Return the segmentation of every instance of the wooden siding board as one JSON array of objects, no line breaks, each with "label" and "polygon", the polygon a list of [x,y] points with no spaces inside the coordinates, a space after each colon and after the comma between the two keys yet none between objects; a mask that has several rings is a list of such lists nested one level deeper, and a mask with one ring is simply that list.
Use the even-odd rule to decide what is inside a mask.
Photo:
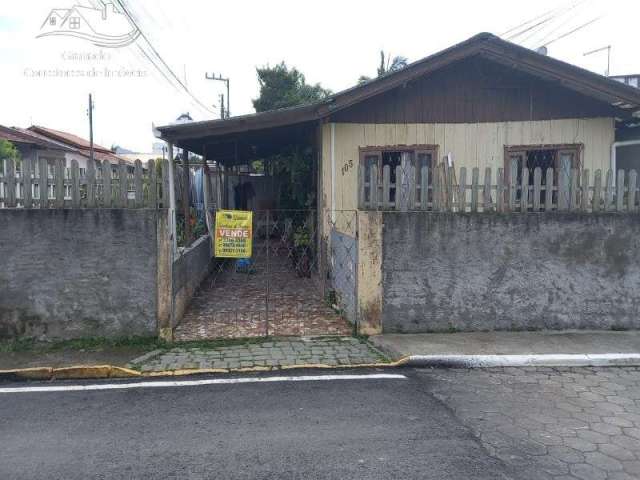
[{"label": "wooden siding board", "polygon": [[341,123],[392,123],[396,124],[415,123],[466,123],[600,117],[613,117],[615,109],[607,104],[581,94],[560,85],[537,79],[511,68],[487,61],[479,65],[472,59],[467,59],[450,66],[427,77],[417,79],[410,83],[366,100],[332,115],[330,120]]}]

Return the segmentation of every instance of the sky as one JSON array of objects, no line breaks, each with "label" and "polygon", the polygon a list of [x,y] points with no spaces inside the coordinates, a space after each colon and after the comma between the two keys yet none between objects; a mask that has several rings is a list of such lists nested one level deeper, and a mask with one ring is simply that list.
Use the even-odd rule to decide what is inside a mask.
[{"label": "sky", "polygon": [[[511,40],[533,49],[593,20],[589,25],[548,45],[549,55],[604,75],[607,65],[607,52],[584,56],[588,51],[612,45],[611,75],[640,73],[640,59],[636,20],[640,15],[640,0],[541,0],[524,2],[517,0],[449,1],[407,0],[324,0],[320,2],[284,0],[127,0],[123,1],[143,35],[130,45],[113,48],[100,47],[83,38],[50,35],[36,38],[48,28],[44,23],[52,9],[68,9],[75,5],[99,7],[100,0],[24,0],[4,5],[0,18],[0,125],[25,127],[35,124],[70,132],[88,139],[88,94],[94,97],[94,140],[104,146],[118,145],[137,152],[149,152],[154,141],[152,126],[168,124],[187,111],[196,121],[219,117],[219,94],[225,91],[223,83],[204,79],[207,72],[230,77],[231,115],[253,113],[251,100],[259,94],[255,67],[285,62],[304,73],[307,81],[337,91],[353,86],[360,75],[374,76],[381,50],[415,61],[484,31],[501,35],[531,19],[540,18],[524,27],[532,27],[543,20],[549,20]],[[110,23],[109,35],[121,34],[120,24]],[[518,29],[503,36],[520,33]]]}]

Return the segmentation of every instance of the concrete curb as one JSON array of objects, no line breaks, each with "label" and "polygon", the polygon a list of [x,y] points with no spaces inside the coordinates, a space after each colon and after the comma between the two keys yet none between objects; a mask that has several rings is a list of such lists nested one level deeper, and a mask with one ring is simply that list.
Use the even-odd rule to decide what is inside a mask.
[{"label": "concrete curb", "polygon": [[50,380],[95,379],[118,378],[146,378],[169,377],[210,374],[249,373],[303,369],[324,369],[328,370],[362,368],[382,368],[397,367],[404,364],[405,359],[389,363],[374,363],[345,365],[307,364],[272,367],[259,366],[253,367],[230,369],[190,369],[149,372],[141,372],[121,367],[107,365],[101,366],[75,366],[60,368],[43,367],[7,370],[0,370],[0,381]]},{"label": "concrete curb", "polygon": [[406,366],[417,367],[452,368],[480,368],[503,367],[607,367],[624,366],[640,366],[640,353],[610,353],[606,354],[537,354],[515,355],[410,355],[395,363],[401,363]]}]

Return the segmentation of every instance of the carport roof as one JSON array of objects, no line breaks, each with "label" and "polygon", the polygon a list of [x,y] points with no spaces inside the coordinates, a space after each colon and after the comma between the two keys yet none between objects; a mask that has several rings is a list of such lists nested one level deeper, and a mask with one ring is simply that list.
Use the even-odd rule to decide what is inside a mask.
[{"label": "carport roof", "polygon": [[197,148],[222,137],[306,123],[324,119],[334,113],[370,98],[406,84],[417,78],[430,74],[451,64],[470,57],[479,56],[562,86],[611,105],[619,111],[621,119],[640,115],[640,90],[586,70],[503,40],[491,33],[482,33],[449,48],[410,64],[404,69],[384,75],[368,82],[335,94],[321,101],[312,104],[229,118],[158,127],[161,138],[182,146],[187,144],[192,148]]}]

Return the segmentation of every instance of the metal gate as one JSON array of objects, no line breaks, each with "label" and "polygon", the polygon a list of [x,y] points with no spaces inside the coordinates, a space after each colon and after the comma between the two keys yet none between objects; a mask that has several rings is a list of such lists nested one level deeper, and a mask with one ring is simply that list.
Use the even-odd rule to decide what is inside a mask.
[{"label": "metal gate", "polygon": [[316,210],[263,210],[253,212],[253,255],[247,262],[225,259],[216,260],[213,271],[203,284],[175,332],[178,340],[267,336],[299,336],[348,335],[352,333],[357,321],[357,214],[355,210],[329,212],[319,215]]}]

